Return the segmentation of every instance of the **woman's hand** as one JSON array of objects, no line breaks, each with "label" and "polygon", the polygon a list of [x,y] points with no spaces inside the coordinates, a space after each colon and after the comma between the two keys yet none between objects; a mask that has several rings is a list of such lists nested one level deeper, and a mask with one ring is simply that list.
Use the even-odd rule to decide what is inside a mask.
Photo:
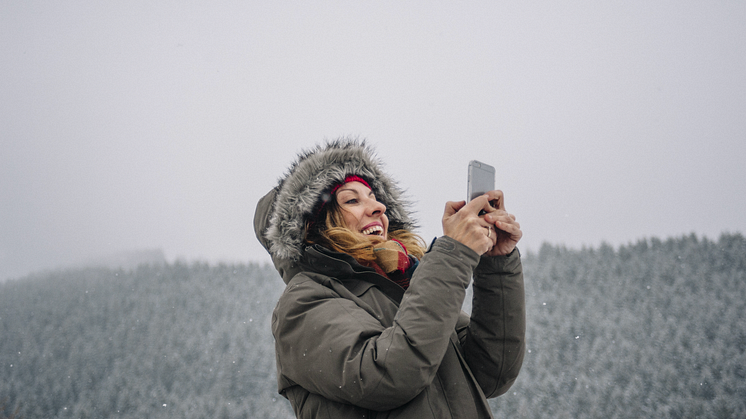
[{"label": "woman's hand", "polygon": [[495,245],[490,250],[485,253],[489,256],[508,255],[515,249],[517,242],[522,238],[522,232],[515,216],[508,213],[505,209],[504,195],[502,191],[496,190],[487,193],[487,194],[492,205],[484,216],[485,221],[494,226]]},{"label": "woman's hand", "polygon": [[[444,234],[456,240],[469,247],[480,255],[486,254],[490,256],[505,255],[511,253],[522,236],[520,225],[513,216],[505,211],[504,194],[496,189],[472,200],[468,204],[464,201],[456,202],[448,201],[446,205],[442,221]],[[482,216],[478,216],[481,210],[487,212]]]},{"label": "woman's hand", "polygon": [[451,201],[447,202],[442,220],[443,229],[444,235],[453,238],[475,251],[480,256],[494,247],[496,235],[488,233],[488,228],[492,227],[483,217],[478,216],[481,210],[487,211],[491,208],[489,202],[489,195],[485,194],[472,200],[468,204],[464,201],[455,202]]}]

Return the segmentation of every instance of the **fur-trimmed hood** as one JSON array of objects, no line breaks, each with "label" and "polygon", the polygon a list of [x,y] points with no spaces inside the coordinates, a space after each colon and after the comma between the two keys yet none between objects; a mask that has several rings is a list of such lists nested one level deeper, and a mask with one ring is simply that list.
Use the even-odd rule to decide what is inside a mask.
[{"label": "fur-trimmed hood", "polygon": [[326,199],[333,184],[342,183],[347,175],[359,175],[368,182],[377,199],[385,205],[390,229],[406,229],[412,231],[415,227],[415,222],[411,217],[410,204],[403,196],[402,191],[394,180],[381,170],[382,164],[373,151],[364,141],[347,138],[340,138],[301,152],[274,189],[258,205],[254,220],[257,237],[274,258],[298,260],[302,254],[305,244],[303,240],[307,222],[315,216],[315,212],[326,193]]}]

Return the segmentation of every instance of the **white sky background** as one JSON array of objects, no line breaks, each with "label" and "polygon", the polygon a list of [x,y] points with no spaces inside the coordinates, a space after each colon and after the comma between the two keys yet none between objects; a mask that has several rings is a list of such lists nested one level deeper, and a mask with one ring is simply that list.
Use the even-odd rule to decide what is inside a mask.
[{"label": "white sky background", "polygon": [[254,237],[252,221],[256,201],[273,186],[299,151],[326,139],[348,134],[366,138],[413,199],[426,241],[439,234],[444,201],[465,198],[467,161],[478,158],[497,167],[497,186],[505,191],[508,209],[517,215],[525,233],[521,248],[537,250],[543,241],[577,247],[607,242],[615,246],[654,236],[664,238],[695,232],[716,240],[721,232],[746,231],[746,2],[734,1],[405,2],[92,2],[10,0],[0,8],[0,277],[13,276],[127,250],[161,248],[169,260],[264,261],[269,259]]}]

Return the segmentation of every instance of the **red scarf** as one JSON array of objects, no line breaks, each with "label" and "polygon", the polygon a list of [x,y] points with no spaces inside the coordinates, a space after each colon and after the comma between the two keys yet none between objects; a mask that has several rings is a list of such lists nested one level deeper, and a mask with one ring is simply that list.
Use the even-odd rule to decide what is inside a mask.
[{"label": "red scarf", "polygon": [[408,271],[412,264],[405,247],[402,243],[397,240],[394,239],[375,245],[373,250],[376,257],[376,261],[370,264],[378,273],[388,278],[402,287],[402,288],[407,289],[409,285],[410,276]]}]

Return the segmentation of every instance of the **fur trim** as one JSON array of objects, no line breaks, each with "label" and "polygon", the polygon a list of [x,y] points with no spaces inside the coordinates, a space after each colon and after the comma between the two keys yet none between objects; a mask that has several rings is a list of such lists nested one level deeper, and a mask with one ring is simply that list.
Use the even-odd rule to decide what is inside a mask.
[{"label": "fur trim", "polygon": [[409,207],[412,205],[402,197],[402,191],[394,181],[381,170],[382,163],[378,160],[373,151],[365,142],[347,138],[340,138],[301,152],[280,181],[277,187],[278,193],[272,208],[268,227],[264,235],[270,243],[269,252],[277,257],[298,260],[304,247],[305,224],[314,216],[314,210],[320,202],[323,194],[328,193],[332,185],[343,181],[347,175],[358,175],[368,180],[376,198],[387,207],[386,211],[391,229],[405,229],[412,231],[416,226],[410,215]]}]

